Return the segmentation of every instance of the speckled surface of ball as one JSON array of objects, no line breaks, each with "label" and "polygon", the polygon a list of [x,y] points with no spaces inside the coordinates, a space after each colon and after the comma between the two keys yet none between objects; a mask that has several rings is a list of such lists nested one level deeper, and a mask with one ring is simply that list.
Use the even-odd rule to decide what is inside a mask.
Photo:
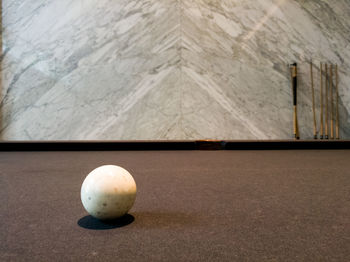
[{"label": "speckled surface of ball", "polygon": [[84,207],[89,214],[94,217],[103,220],[115,219],[124,215],[130,210],[134,203],[136,198],[136,184],[130,173],[125,169],[121,167],[113,165],[104,165],[95,169],[88,174],[83,183],[81,189],[81,200]]}]

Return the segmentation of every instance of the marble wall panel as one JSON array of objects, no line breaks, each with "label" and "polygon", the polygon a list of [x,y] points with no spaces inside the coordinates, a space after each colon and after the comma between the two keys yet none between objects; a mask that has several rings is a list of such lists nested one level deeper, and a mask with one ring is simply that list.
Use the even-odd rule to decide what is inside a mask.
[{"label": "marble wall panel", "polygon": [[[294,61],[299,62],[299,88],[298,95],[300,132],[303,138],[312,138],[312,120],[309,63],[311,59],[317,65],[314,69],[315,85],[318,89],[319,61],[338,64],[340,69],[340,107],[341,137],[350,137],[349,108],[350,110],[348,73],[349,69],[349,33],[350,1],[289,1],[285,0],[275,1],[256,1],[252,0],[242,1],[232,1],[184,0],[182,7],[182,39],[183,43],[182,60],[184,74],[189,78],[187,82],[188,86],[196,86],[209,94],[203,103],[213,106],[217,104],[221,106],[203,111],[195,111],[189,116],[190,122],[196,119],[208,118],[213,120],[221,116],[225,123],[220,125],[212,124],[209,134],[197,134],[195,136],[234,139],[269,139],[290,138],[292,130],[292,100],[288,65]],[[316,88],[316,111],[319,118],[319,94]],[[205,121],[202,128],[196,129],[204,132],[206,124],[215,122]]]},{"label": "marble wall panel", "polygon": [[[312,138],[312,120],[309,63],[311,58],[315,65],[315,88],[319,86],[319,62],[337,63],[339,67],[339,79],[341,138],[350,138],[350,4],[348,0],[331,1],[277,0],[131,0],[59,0],[2,0],[2,32],[0,130],[1,139],[10,140],[127,139],[283,139],[292,137],[292,99],[288,64],[295,61],[299,63],[299,123],[302,138]],[[319,115],[319,94],[316,88],[316,108]]]},{"label": "marble wall panel", "polygon": [[[32,1],[17,1],[3,0],[3,48],[4,58],[2,66],[3,77],[2,86],[2,139],[9,139],[138,139],[149,139],[167,135],[163,129],[170,125],[176,115],[176,95],[168,96],[175,99],[169,102],[167,97],[178,84],[179,61],[178,48],[180,37],[178,3],[172,0],[158,1],[93,0],[75,1],[70,0]],[[149,94],[155,94],[156,104],[149,98]]]}]

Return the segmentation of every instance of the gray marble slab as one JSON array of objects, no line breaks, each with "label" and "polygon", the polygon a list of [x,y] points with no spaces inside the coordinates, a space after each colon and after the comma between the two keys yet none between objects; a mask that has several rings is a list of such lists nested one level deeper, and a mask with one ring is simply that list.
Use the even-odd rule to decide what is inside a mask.
[{"label": "gray marble slab", "polygon": [[350,138],[350,0],[309,0],[234,0],[137,0],[83,0],[2,0],[2,53],[1,68],[0,139],[5,140],[35,140],[100,139],[104,140],[137,139],[282,139],[292,138],[293,128],[292,96],[288,64],[297,61],[299,66],[298,112],[301,138],[308,139],[313,137],[311,96],[309,62],[313,60],[317,123],[319,127],[319,62],[339,64],[339,109],[341,138]]}]

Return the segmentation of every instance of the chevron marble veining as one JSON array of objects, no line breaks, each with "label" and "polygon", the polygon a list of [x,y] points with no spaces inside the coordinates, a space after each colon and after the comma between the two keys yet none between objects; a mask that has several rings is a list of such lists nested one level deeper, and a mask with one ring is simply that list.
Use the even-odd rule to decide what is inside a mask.
[{"label": "chevron marble veining", "polygon": [[[195,119],[207,119],[206,123],[222,121],[211,126],[214,130],[199,129],[198,137],[228,138],[261,139],[289,138],[291,133],[292,121],[290,80],[288,65],[293,61],[298,61],[300,65],[299,84],[299,121],[302,138],[312,138],[311,90],[310,90],[308,61],[312,58],[316,61],[325,61],[339,64],[341,68],[340,77],[340,84],[342,136],[349,137],[349,112],[350,106],[349,79],[346,73],[349,69],[350,42],[349,35],[350,24],[347,19],[350,15],[350,2],[340,0],[332,10],[330,2],[318,1],[256,1],[205,1],[185,0],[182,8],[182,27],[184,47],[182,57],[183,71],[188,79],[186,83],[191,92],[206,93],[207,106],[201,110],[193,110],[188,126]],[[318,87],[318,75],[315,69],[315,87]]]},{"label": "chevron marble veining", "polygon": [[312,121],[309,61],[313,59],[317,120],[319,125],[319,61],[338,64],[339,70],[339,98],[340,132],[341,138],[350,138],[350,2],[346,0],[333,1],[255,0],[141,0],[137,1],[115,0],[86,0],[82,1],[64,0],[2,0],[2,41],[0,127],[2,140],[135,139],[284,139],[292,137],[292,97],[288,64],[297,61],[299,66],[298,112],[301,138],[312,138]]}]

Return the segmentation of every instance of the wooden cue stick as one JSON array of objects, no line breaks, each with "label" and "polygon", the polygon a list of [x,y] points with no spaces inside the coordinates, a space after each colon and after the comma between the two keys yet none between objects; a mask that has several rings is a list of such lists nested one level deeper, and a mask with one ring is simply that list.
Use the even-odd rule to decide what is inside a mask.
[{"label": "wooden cue stick", "polygon": [[[297,113],[297,88],[296,88],[295,93],[296,99],[295,97],[296,103],[296,111],[295,109],[296,113],[296,129],[297,139],[300,139],[299,128]],[[295,79],[296,83],[296,87],[297,87],[297,75],[298,73],[297,68],[297,64],[295,64],[296,80]]]},{"label": "wooden cue stick", "polygon": [[[295,139],[296,137],[296,131],[297,133],[296,129],[295,116],[294,118],[295,114],[294,105],[293,107],[293,111],[294,109],[293,116],[293,134]],[[293,68],[290,64],[290,73],[291,81],[292,85],[291,86],[291,90],[294,97],[293,84]]]},{"label": "wooden cue stick", "polygon": [[299,130],[298,120],[297,115],[297,109],[296,112],[296,132],[297,136],[296,139],[300,139]]},{"label": "wooden cue stick", "polygon": [[325,81],[325,139],[328,139],[328,80],[329,82],[328,75],[328,67],[326,63],[325,66],[325,72],[326,76]]},{"label": "wooden cue stick", "polygon": [[330,90],[330,101],[331,99],[330,107],[331,105],[330,112],[330,119],[331,123],[330,138],[333,139],[334,139],[334,133],[333,116],[333,66],[331,63],[329,70],[330,68],[330,77],[329,75],[330,80],[329,84]]},{"label": "wooden cue stick", "polygon": [[[297,135],[296,125],[297,127],[295,120],[295,114],[294,105],[293,107],[293,111],[294,109],[293,116],[293,133],[295,139]],[[291,90],[294,98],[294,96],[293,85],[293,68],[291,64],[290,67],[290,73],[291,81],[292,85],[291,86]],[[294,99],[293,97],[293,101]]]},{"label": "wooden cue stick", "polygon": [[314,90],[313,73],[313,66],[312,61],[310,61],[310,65],[311,81],[312,97],[312,102],[313,118],[313,129],[314,139],[317,139],[317,127],[316,118],[315,107]]},{"label": "wooden cue stick", "polygon": [[335,68],[336,84],[336,139],[339,139],[339,112],[338,105],[339,107],[338,98],[339,95],[338,90],[338,67],[336,63]]},{"label": "wooden cue stick", "polygon": [[294,110],[293,117],[294,137],[294,139],[299,139],[298,121],[297,116],[297,64],[295,63],[291,65],[292,86],[293,88],[293,108]]},{"label": "wooden cue stick", "polygon": [[320,139],[323,139],[323,107],[323,66],[321,61],[320,63]]}]

